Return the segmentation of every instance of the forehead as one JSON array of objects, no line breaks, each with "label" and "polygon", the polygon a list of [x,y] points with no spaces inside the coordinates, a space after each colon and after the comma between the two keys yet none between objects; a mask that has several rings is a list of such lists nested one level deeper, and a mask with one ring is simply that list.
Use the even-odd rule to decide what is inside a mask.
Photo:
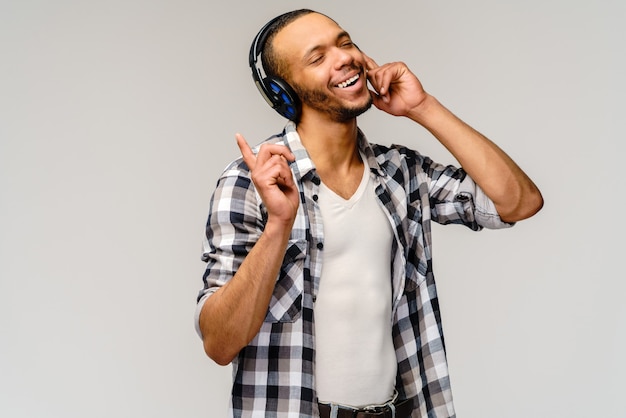
[{"label": "forehead", "polygon": [[300,17],[287,25],[277,33],[273,41],[275,50],[281,54],[285,54],[288,56],[301,56],[311,49],[322,46],[328,43],[334,43],[339,35],[345,32],[336,22],[324,15],[317,13],[311,13]]}]

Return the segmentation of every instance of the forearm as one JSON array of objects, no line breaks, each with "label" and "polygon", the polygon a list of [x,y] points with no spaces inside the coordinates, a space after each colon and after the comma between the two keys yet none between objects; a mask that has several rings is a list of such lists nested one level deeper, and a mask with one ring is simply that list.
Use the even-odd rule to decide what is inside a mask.
[{"label": "forearm", "polygon": [[216,362],[223,365],[230,363],[240,350],[247,345],[258,332],[264,320],[284,256],[291,227],[276,225],[268,221],[264,231],[231,280],[207,299],[200,314],[200,328],[202,332],[205,352]]},{"label": "forearm", "polygon": [[493,142],[461,120],[441,104],[433,96],[428,96],[419,106],[406,116],[425,127],[447,148],[473,180],[478,184],[494,203],[502,220],[510,223],[530,217],[540,209],[543,203],[540,192],[533,182],[509,156]]}]

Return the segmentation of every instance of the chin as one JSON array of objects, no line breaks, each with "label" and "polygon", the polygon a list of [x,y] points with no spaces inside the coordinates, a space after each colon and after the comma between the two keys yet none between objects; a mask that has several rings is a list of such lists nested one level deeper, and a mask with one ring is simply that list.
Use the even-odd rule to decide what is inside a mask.
[{"label": "chin", "polygon": [[335,112],[337,121],[344,122],[348,121],[357,117],[364,113],[371,108],[373,102],[370,96],[367,101],[361,105],[350,107],[344,107],[339,109]]}]

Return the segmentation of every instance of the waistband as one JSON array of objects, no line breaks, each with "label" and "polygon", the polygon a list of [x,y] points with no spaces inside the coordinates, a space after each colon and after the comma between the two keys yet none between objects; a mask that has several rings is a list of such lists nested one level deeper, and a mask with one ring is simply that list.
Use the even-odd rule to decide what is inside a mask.
[{"label": "waistband", "polygon": [[414,400],[412,399],[397,400],[397,393],[392,400],[385,404],[381,405],[373,405],[358,409],[348,406],[337,404],[319,402],[320,418],[408,418],[412,415]]}]

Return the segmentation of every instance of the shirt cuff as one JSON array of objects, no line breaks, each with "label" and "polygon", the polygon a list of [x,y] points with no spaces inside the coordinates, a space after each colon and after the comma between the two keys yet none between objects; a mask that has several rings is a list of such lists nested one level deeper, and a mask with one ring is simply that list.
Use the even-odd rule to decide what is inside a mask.
[{"label": "shirt cuff", "polygon": [[203,336],[201,331],[199,322],[200,314],[204,305],[206,301],[210,296],[213,292],[207,292],[198,302],[196,306],[194,317],[194,325],[196,332],[202,340]]},{"label": "shirt cuff", "polygon": [[467,200],[468,197],[471,198],[474,204],[476,222],[483,227],[489,229],[500,229],[512,227],[515,223],[510,223],[502,221],[493,202],[475,182],[467,175],[464,180],[460,183],[457,193],[457,200]]}]

